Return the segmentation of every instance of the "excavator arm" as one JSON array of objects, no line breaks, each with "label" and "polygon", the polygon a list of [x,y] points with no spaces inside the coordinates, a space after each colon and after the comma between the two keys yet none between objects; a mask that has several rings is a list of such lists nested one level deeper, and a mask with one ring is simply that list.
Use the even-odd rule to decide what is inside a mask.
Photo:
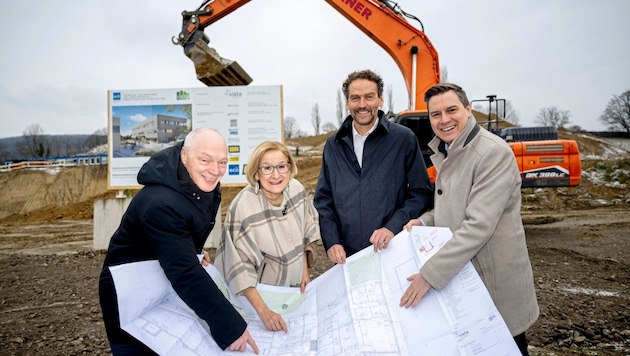
[{"label": "excavator arm", "polygon": [[[400,69],[406,84],[409,100],[408,110],[427,110],[423,98],[424,92],[433,85],[440,82],[440,72],[437,52],[424,32],[411,25],[404,17],[418,20],[402,10],[389,0],[324,0],[386,51],[394,60]],[[208,46],[209,41],[204,32],[205,28],[241,7],[251,0],[207,0],[195,11],[184,11],[182,15],[183,19],[182,30],[178,36],[173,38],[173,43],[183,46],[185,54],[194,62],[198,79],[209,86],[236,85],[248,85],[253,79],[235,62],[220,57],[216,51]]]},{"label": "excavator arm", "polygon": [[389,0],[324,0],[385,50],[394,60],[398,66],[404,78],[409,96],[409,105],[407,110],[427,110],[423,96],[427,89],[440,82],[440,71],[438,55],[429,38],[420,30],[410,24],[403,16],[418,20],[401,10]]},{"label": "excavator arm", "polygon": [[[438,54],[424,32],[411,25],[405,18],[420,20],[406,13],[390,0],[324,0],[386,51],[394,59],[404,78],[409,96],[409,107],[395,117],[394,121],[410,128],[417,136],[431,179],[435,179],[435,167],[431,167],[429,142],[433,136],[423,96],[427,89],[441,81]],[[213,48],[208,47],[209,39],[204,33],[205,28],[239,8],[251,0],[205,0],[196,11],[183,11],[182,31],[172,42],[183,47],[185,53],[194,63],[198,79],[209,86],[248,85],[253,80],[236,62],[222,58]],[[510,142],[523,179],[523,187],[544,187],[575,186],[579,184],[581,175],[581,165],[578,147],[574,140],[545,140],[528,142]]]}]

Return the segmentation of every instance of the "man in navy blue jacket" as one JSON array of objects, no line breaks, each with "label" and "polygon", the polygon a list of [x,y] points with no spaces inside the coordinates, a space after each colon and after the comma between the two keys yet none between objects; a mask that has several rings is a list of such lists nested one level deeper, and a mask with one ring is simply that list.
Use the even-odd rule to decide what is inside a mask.
[{"label": "man in navy blue jacket", "polygon": [[416,136],[409,128],[388,121],[379,109],[383,104],[383,82],[380,76],[369,70],[350,73],[342,87],[346,100],[346,107],[350,114],[335,135],[328,138],[324,148],[322,165],[314,198],[314,204],[319,213],[321,235],[329,259],[334,263],[345,263],[346,257],[372,244],[375,250],[385,249],[393,236],[400,231],[407,222],[432,206],[433,190]]},{"label": "man in navy blue jacket", "polygon": [[204,253],[203,263],[207,265],[209,258],[202,248],[214,225],[221,198],[219,181],[224,175],[227,164],[227,147],[225,141],[219,133],[206,127],[189,132],[184,142],[156,153],[143,166],[138,174],[138,182],[144,186],[133,199],[123,217],[119,227],[111,239],[99,281],[99,297],[108,338],[114,355],[150,355],[154,353],[120,328],[116,293],[109,267],[121,264],[149,260],[158,260],[173,288],[182,300],[201,318],[208,323],[213,338],[222,349],[245,351],[248,343],[258,354],[258,348],[247,330],[245,321],[224,296],[199,262],[197,255]]}]

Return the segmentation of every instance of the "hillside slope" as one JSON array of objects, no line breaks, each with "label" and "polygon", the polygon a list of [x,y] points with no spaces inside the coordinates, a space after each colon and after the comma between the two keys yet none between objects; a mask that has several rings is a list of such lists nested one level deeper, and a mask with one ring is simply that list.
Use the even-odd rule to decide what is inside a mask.
[{"label": "hillside slope", "polygon": [[[0,188],[4,192],[0,197],[0,223],[5,224],[20,221],[39,221],[89,219],[93,218],[93,200],[100,198],[114,198],[117,192],[107,190],[107,165],[74,167],[54,170],[19,170],[0,174]],[[627,186],[630,182],[630,153],[593,136],[560,131],[560,138],[573,139],[577,141],[582,155],[583,174],[580,186],[572,188],[523,189],[523,211],[539,211],[549,209],[587,209],[595,206],[610,205],[628,206],[630,199]],[[287,140],[287,145],[304,149],[296,159],[298,166],[298,178],[310,194],[314,193],[321,164],[321,150],[326,139],[331,133],[321,135]],[[223,186],[223,214],[232,199],[242,187],[238,186]]]}]

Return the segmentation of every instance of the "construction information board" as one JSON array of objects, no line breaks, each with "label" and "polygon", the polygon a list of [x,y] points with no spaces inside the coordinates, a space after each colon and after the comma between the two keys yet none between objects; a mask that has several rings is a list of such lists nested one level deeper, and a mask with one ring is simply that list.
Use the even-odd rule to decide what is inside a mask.
[{"label": "construction information board", "polygon": [[233,86],[227,87],[187,88],[131,90],[108,90],[109,125],[108,146],[109,171],[108,180],[109,189],[141,188],[137,180],[137,174],[142,166],[154,153],[183,141],[185,135],[193,129],[204,127],[213,128],[223,135],[228,146],[228,167],[221,184],[246,184],[245,171],[250,154],[257,145],[266,140],[283,142],[282,86]]}]

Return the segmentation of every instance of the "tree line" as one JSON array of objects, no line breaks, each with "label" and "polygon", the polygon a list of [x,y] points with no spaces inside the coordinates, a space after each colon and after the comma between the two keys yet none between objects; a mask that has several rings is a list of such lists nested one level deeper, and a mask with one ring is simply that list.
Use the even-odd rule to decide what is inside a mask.
[{"label": "tree line", "polygon": [[[602,113],[597,120],[606,126],[607,130],[612,131],[630,133],[630,89],[619,95],[613,95]],[[557,128],[565,128],[572,131],[583,131],[579,125],[573,125],[571,121],[572,112],[553,106],[540,108],[533,122],[540,126],[551,126]],[[315,136],[316,135],[337,130],[349,113],[345,107],[345,99],[340,89],[338,89],[336,99],[336,122],[328,121],[322,124],[318,103],[314,104],[311,111],[311,122]],[[495,101],[495,106],[484,107],[484,105],[477,104],[473,106],[474,110],[487,114],[492,114],[516,126],[520,126],[520,115],[509,100],[500,99]],[[285,138],[303,137],[308,134],[301,128],[295,116],[285,116],[284,121],[284,130]],[[387,115],[394,114],[393,91],[391,85],[386,88],[384,101],[387,106]],[[446,72],[442,68],[444,81]]]},{"label": "tree line", "polygon": [[[630,90],[626,90],[620,95],[614,95],[607,104],[603,112],[597,119],[600,122],[610,131],[630,133]],[[574,131],[583,131],[580,126],[571,124],[571,117],[572,115],[570,111],[561,109],[555,106],[541,108],[538,113],[534,121],[537,124],[541,126],[550,126],[558,128],[565,128]],[[519,116],[512,106],[510,100],[505,100],[503,110],[499,104],[499,115],[502,111],[505,115],[504,119],[518,127]],[[489,111],[478,105],[475,110],[486,113]],[[493,107],[491,112],[497,114]]]},{"label": "tree line", "polygon": [[18,160],[38,158],[65,156],[70,156],[80,154],[85,154],[92,149],[98,146],[107,144],[107,128],[100,129],[89,135],[47,135],[39,124],[35,123],[26,127],[19,138],[9,141],[6,139],[0,142],[0,164],[7,160]]}]

